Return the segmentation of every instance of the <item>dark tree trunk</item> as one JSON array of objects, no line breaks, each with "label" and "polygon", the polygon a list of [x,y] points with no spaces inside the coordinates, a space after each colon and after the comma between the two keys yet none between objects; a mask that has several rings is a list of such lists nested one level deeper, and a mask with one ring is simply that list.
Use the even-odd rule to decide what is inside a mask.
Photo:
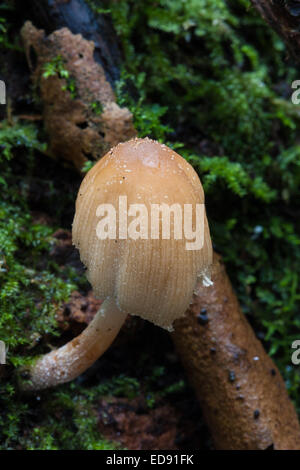
[{"label": "dark tree trunk", "polygon": [[298,64],[300,60],[300,0],[251,0],[252,3],[270,25],[284,40],[289,50],[291,55]]}]

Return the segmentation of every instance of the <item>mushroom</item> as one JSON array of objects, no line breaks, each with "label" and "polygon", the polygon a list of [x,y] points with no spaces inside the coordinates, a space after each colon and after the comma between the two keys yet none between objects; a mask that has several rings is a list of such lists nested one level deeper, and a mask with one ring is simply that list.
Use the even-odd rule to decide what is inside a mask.
[{"label": "mushroom", "polygon": [[137,315],[171,332],[173,322],[183,316],[192,298],[195,287],[200,276],[204,285],[210,285],[209,268],[212,263],[212,249],[209,230],[204,205],[204,192],[198,176],[190,164],[170,148],[155,141],[146,138],[132,140],[118,145],[109,151],[86,175],[80,187],[76,203],[76,211],[73,224],[73,242],[80,252],[81,259],[87,269],[87,276],[97,297],[105,300],[93,320],[81,334],[65,345],[36,360],[29,370],[30,380],[22,386],[27,389],[42,389],[72,380],[92,365],[105,351],[116,337],[128,314]]}]

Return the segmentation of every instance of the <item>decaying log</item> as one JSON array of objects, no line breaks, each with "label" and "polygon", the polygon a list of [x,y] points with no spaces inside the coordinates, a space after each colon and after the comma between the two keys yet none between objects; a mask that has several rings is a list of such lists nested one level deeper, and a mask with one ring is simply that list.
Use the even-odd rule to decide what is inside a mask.
[{"label": "decaying log", "polygon": [[[103,68],[94,60],[94,42],[85,40],[80,34],[74,35],[66,27],[52,33],[47,38],[43,30],[36,29],[31,22],[26,22],[21,31],[28,63],[32,71],[32,78],[34,85],[39,91],[43,106],[43,115],[44,123],[49,139],[49,150],[50,154],[72,162],[79,171],[87,160],[97,160],[102,156],[113,146],[120,142],[128,140],[136,135],[132,120],[132,116],[127,108],[120,108],[117,104],[113,89],[106,79]],[[55,64],[53,73],[49,76],[45,77],[46,64]],[[68,77],[63,74],[67,71]]]},{"label": "decaying log", "polygon": [[31,20],[36,27],[40,29],[44,29],[47,35],[55,31],[64,27],[68,28],[73,34],[80,34],[86,39],[94,42],[94,58],[102,67],[109,82],[113,87],[115,81],[119,80],[120,74],[121,54],[119,48],[118,40],[112,25],[110,16],[106,14],[99,14],[95,15],[86,1],[82,0],[16,0],[16,6],[25,20]]},{"label": "decaying log", "polygon": [[292,56],[298,64],[300,60],[300,2],[297,0],[251,0],[252,3],[270,25],[284,40]]},{"label": "decaying log", "polygon": [[211,431],[215,446],[219,449],[251,450],[260,449],[300,449],[300,427],[294,407],[287,394],[284,382],[276,366],[266,352],[242,313],[237,299],[220,258],[216,254],[212,277],[214,285],[209,287],[199,286],[186,316],[175,323],[175,331],[172,335],[176,347],[203,409],[204,414]]}]

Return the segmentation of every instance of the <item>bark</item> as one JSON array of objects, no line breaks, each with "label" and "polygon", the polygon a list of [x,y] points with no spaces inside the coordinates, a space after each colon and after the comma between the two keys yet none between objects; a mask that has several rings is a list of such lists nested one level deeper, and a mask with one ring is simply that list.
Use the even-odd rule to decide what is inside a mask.
[{"label": "bark", "polygon": [[[68,28],[62,28],[46,36],[44,30],[36,29],[31,22],[27,21],[21,31],[28,63],[32,73],[32,81],[41,98],[43,110],[43,120],[49,139],[49,151],[50,155],[72,162],[79,171],[87,160],[96,161],[112,147],[121,142],[136,136],[131,114],[128,109],[119,107],[112,87],[107,80],[102,66],[94,60],[95,45],[93,41],[88,41],[79,34],[73,35]],[[52,64],[52,72],[49,76],[45,76],[45,71]]]},{"label": "bark", "polygon": [[300,449],[300,427],[294,407],[288,396],[284,382],[277,368],[256,337],[241,310],[237,299],[220,258],[216,254],[212,278],[214,285],[210,287],[199,286],[186,316],[175,323],[175,331],[172,335],[177,350],[197,395],[217,449],[251,450],[260,449]]},{"label": "bark", "polygon": [[254,6],[275,31],[283,38],[289,50],[291,55],[297,63],[299,63],[300,55],[300,4],[299,0],[250,0]]},{"label": "bark", "polygon": [[55,31],[64,27],[68,28],[72,34],[81,34],[82,37],[94,43],[94,58],[96,62],[100,64],[104,71],[108,81],[113,87],[115,81],[119,80],[120,76],[121,55],[117,38],[111,23],[109,15],[101,14],[95,15],[87,3],[83,0],[16,0],[16,5],[21,12],[25,20],[31,20],[37,28],[44,29],[47,35]]}]

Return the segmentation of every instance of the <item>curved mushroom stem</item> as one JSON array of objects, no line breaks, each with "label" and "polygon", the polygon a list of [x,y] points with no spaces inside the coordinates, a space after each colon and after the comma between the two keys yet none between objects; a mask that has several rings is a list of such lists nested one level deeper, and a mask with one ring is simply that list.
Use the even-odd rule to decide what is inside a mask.
[{"label": "curved mushroom stem", "polygon": [[127,316],[127,313],[121,312],[113,299],[106,299],[92,321],[81,334],[65,345],[39,358],[29,369],[29,380],[20,386],[24,390],[39,390],[58,385],[72,380],[89,368],[109,347],[117,335]]}]

